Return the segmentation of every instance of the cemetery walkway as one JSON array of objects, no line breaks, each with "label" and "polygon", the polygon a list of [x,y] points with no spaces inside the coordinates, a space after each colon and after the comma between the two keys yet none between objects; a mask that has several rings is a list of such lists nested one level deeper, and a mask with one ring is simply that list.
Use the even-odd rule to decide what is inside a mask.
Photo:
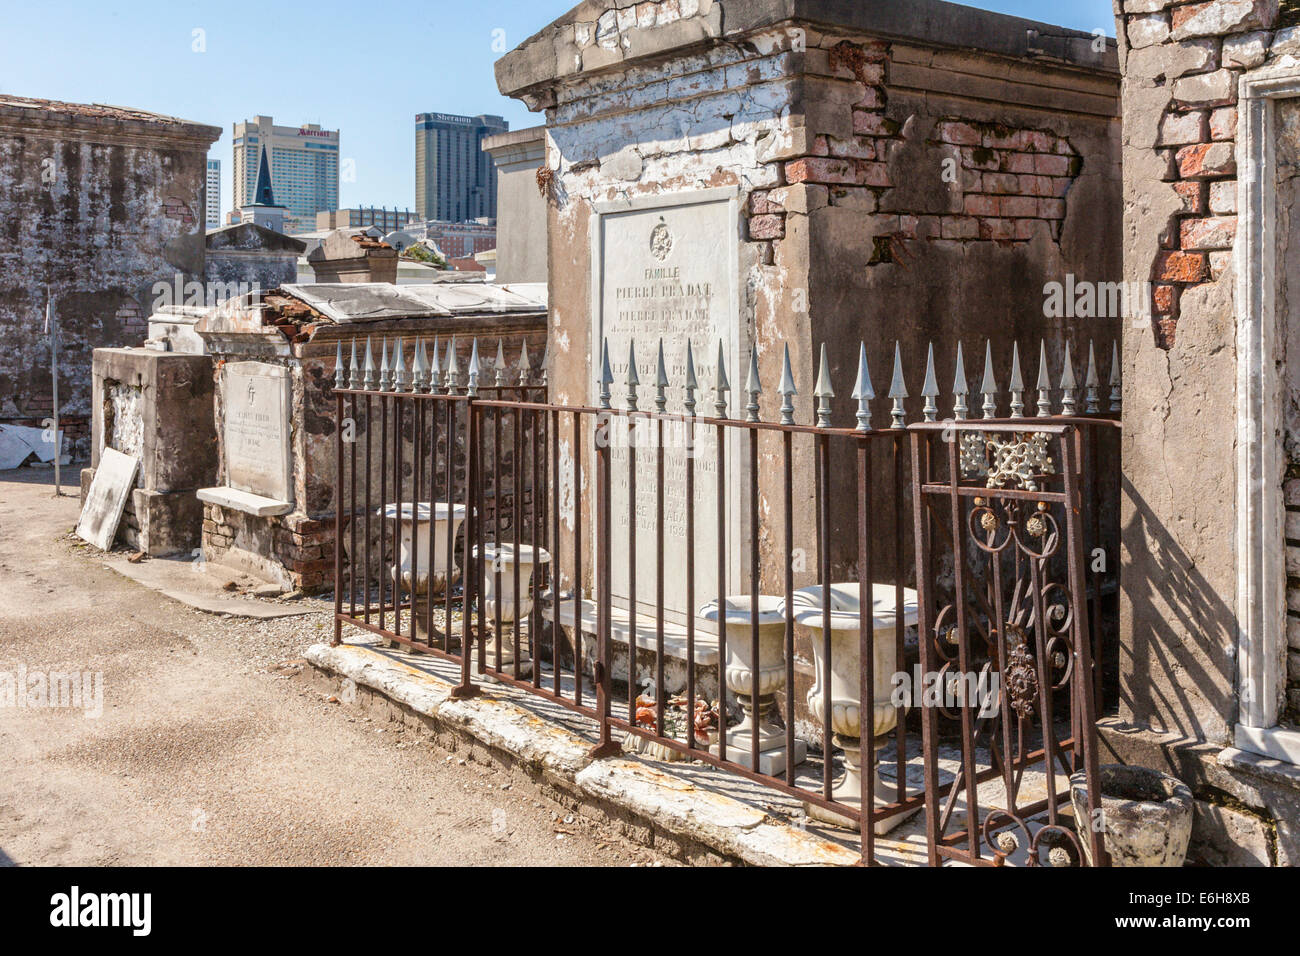
[{"label": "cemetery walkway", "polygon": [[[331,701],[295,665],[303,648],[327,635],[324,613],[269,621],[225,619],[194,610],[129,581],[103,565],[99,553],[69,535],[78,515],[77,496],[52,496],[52,471],[21,470],[0,477],[0,865],[478,864],[645,865],[658,861],[652,851],[624,842],[542,797],[527,779],[458,758],[409,733]],[[57,672],[87,691],[76,708],[36,691]],[[28,706],[5,705],[6,680],[28,686]]]}]

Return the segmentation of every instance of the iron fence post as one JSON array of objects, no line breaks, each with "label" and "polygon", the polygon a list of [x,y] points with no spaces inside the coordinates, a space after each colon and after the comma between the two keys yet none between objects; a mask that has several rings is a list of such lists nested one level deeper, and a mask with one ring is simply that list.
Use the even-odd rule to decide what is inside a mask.
[{"label": "iron fence post", "polygon": [[[595,760],[619,754],[621,746],[611,738],[610,716],[611,698],[611,668],[610,664],[612,579],[611,575],[610,441],[611,413],[606,411],[599,414],[594,435],[597,459],[596,482],[596,549],[595,562],[597,577],[597,657],[593,669],[597,692],[597,715],[599,723],[599,740],[590,755]],[[635,655],[635,639],[629,635],[629,655]]]}]

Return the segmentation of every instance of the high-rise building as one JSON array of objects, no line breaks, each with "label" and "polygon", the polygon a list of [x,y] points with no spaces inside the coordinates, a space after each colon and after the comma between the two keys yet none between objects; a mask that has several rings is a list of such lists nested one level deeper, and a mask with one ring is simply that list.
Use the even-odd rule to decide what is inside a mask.
[{"label": "high-rise building", "polygon": [[288,209],[285,229],[290,232],[313,231],[317,212],[338,209],[339,175],[339,132],[324,130],[316,124],[293,127],[275,126],[271,117],[258,115],[249,121],[233,124],[233,205],[237,209],[254,204],[260,156],[263,148],[267,151],[270,176],[276,200]]},{"label": "high-rise building", "polygon": [[206,163],[206,203],[205,228],[210,230],[221,228],[221,166],[220,161],[209,158]]},{"label": "high-rise building", "polygon": [[508,130],[508,123],[499,116],[481,115],[473,117],[442,113],[425,113],[416,115],[415,134],[416,182],[416,212],[421,218],[455,222],[496,216],[496,171],[490,157],[481,150],[482,141],[487,137]]}]

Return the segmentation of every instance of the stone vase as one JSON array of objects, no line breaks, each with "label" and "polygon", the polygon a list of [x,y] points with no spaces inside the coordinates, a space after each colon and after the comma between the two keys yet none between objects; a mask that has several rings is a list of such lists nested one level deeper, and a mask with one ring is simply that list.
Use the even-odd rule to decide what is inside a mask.
[{"label": "stone vase", "polygon": [[[1114,867],[1182,867],[1190,840],[1193,818],[1193,797],[1189,787],[1170,775],[1145,767],[1110,764],[1099,767],[1104,846]],[[1078,836],[1087,862],[1092,865],[1088,827],[1090,823],[1086,775],[1081,771],[1070,776],[1070,792]]]},{"label": "stone vase", "polygon": [[[526,544],[503,543],[498,545],[488,544],[482,549],[486,563],[483,574],[484,583],[483,606],[485,623],[490,629],[499,618],[501,625],[501,661],[496,660],[496,639],[490,637],[486,642],[486,660],[489,666],[500,669],[515,661],[514,628],[506,626],[528,617],[533,607],[531,580],[535,567],[550,562],[550,554],[544,549]],[[515,570],[518,566],[519,594],[515,590]],[[525,664],[531,666],[531,660],[524,660],[521,650],[521,667]],[[475,547],[473,553],[475,558],[479,558],[479,549]]]},{"label": "stone vase", "polygon": [[[786,731],[773,720],[777,694],[786,687],[785,649],[785,617],[782,598],[762,595],[758,598],[759,653],[757,662],[753,658],[753,598],[748,595],[727,596],[723,616],[727,646],[724,678],[726,686],[736,697],[743,715],[741,723],[726,730],[727,759],[751,769],[753,761],[752,745],[755,733],[759,741],[759,772],[774,775],[784,773],[788,757],[796,766],[806,758],[807,744],[796,739],[793,756],[787,753]],[[699,618],[716,624],[719,619],[718,603],[715,599],[701,608]],[[755,671],[758,675],[758,700],[753,697]],[[717,743],[709,748],[714,755],[721,753]]]},{"label": "stone vase", "polygon": [[[379,511],[380,517],[399,523],[399,572],[401,585],[409,592],[420,595],[430,593],[430,581],[433,593],[443,593],[447,580],[447,543],[449,535],[453,543],[467,511],[463,505],[448,505],[444,503],[419,502],[414,509],[411,503],[403,503],[400,508],[394,504],[387,504]],[[430,576],[428,552],[431,529],[434,536],[433,570]],[[416,569],[414,582],[411,574],[413,565]]]},{"label": "stone vase", "polygon": [[[810,817],[857,831],[859,823],[856,815],[861,804],[864,741],[868,751],[868,772],[875,774],[874,801],[879,806],[897,801],[897,786],[882,779],[877,770],[877,752],[887,744],[887,735],[897,726],[898,710],[891,702],[894,675],[897,671],[896,642],[895,586],[876,583],[872,588],[874,629],[872,703],[869,724],[863,720],[860,692],[860,604],[858,583],[830,584],[830,660],[826,658],[824,631],[825,622],[823,588],[817,585],[794,592],[792,599],[795,622],[810,629],[816,679],[806,699],[814,717],[825,726],[824,693],[829,682],[831,701],[830,726],[833,745],[843,750],[845,772],[832,786],[832,798],[854,812],[854,816],[840,815],[812,803],[805,806]],[[917,617],[917,595],[905,588],[902,626],[915,624]],[[873,828],[878,835],[890,831],[912,814],[903,813],[878,821]]]}]

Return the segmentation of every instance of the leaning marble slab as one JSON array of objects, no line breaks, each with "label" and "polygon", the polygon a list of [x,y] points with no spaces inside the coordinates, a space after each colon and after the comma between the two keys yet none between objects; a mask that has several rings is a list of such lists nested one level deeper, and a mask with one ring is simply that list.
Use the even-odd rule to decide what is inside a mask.
[{"label": "leaning marble slab", "polygon": [[101,456],[83,506],[76,531],[78,536],[102,550],[111,549],[128,498],[134,487],[138,459],[106,447]]}]

